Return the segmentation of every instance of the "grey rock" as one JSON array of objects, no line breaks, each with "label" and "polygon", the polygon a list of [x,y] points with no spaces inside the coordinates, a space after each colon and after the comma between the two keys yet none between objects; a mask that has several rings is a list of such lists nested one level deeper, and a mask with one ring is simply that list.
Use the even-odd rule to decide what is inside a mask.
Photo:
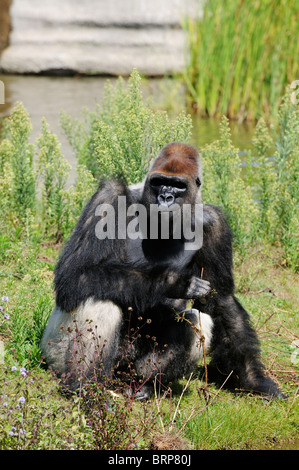
[{"label": "grey rock", "polygon": [[34,73],[62,71],[70,71],[85,74],[129,75],[134,67],[142,74],[154,76],[180,71],[184,66],[186,58],[185,35],[181,27],[182,18],[188,13],[194,15],[195,9],[202,2],[193,0],[54,0],[43,2],[39,0],[14,0],[11,10],[13,28],[10,39],[10,46],[3,51],[0,60],[0,70],[5,73]]}]

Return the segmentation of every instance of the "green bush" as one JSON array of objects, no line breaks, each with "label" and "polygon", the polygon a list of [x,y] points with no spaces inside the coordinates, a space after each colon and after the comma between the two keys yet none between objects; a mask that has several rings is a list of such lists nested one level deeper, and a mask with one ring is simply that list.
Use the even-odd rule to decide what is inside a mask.
[{"label": "green bush", "polygon": [[55,226],[56,236],[57,240],[61,239],[63,226],[66,212],[65,209],[66,204],[65,195],[65,187],[70,170],[70,166],[62,155],[57,137],[51,133],[48,125],[45,119],[42,120],[42,133],[37,142],[37,146],[39,150],[37,161],[37,174],[42,184],[42,210],[45,223],[45,229],[47,234]]},{"label": "green bush", "polygon": [[181,141],[186,142],[191,136],[192,124],[191,117],[182,112],[174,121],[169,119],[168,114],[164,111],[153,112],[144,101],[141,90],[141,77],[134,69],[127,83],[120,77],[114,87],[109,81],[105,87],[102,105],[95,113],[88,113],[85,109],[83,122],[76,120],[72,121],[66,113],[61,114],[61,123],[77,155],[79,163],[85,164],[95,177],[102,177],[121,176],[128,184],[140,182],[146,173],[150,162],[168,142]]},{"label": "green bush", "polygon": [[228,119],[223,117],[220,124],[220,139],[204,147],[202,151],[203,169],[204,174],[203,183],[203,198],[206,203],[211,203],[219,206],[223,208],[233,232],[235,244],[242,252],[253,238],[255,232],[257,217],[257,205],[254,200],[251,187],[244,179],[241,174],[240,156],[237,148],[234,147],[231,140],[231,136]]},{"label": "green bush", "polygon": [[[0,223],[4,233],[16,234],[16,238],[25,237],[28,241],[34,234],[40,237],[54,237],[58,242],[67,236],[79,217],[83,206],[95,190],[96,182],[90,172],[83,165],[78,165],[77,177],[74,184],[67,188],[67,181],[70,171],[70,166],[62,154],[57,136],[51,133],[49,126],[44,118],[42,122],[41,134],[38,138],[35,145],[30,142],[32,127],[30,118],[22,103],[17,103],[9,117],[3,121],[2,139],[0,145],[0,205],[2,216]],[[37,196],[41,191],[41,197]]]},{"label": "green bush", "polygon": [[28,316],[28,306],[26,310],[23,305],[16,307],[12,316],[10,324],[11,334],[11,340],[8,346],[8,349],[15,359],[16,363],[33,368],[42,364],[42,358],[40,348],[40,343],[44,329],[47,323],[53,307],[53,297],[47,294],[36,300],[36,304]]},{"label": "green bush", "polygon": [[3,134],[3,139],[0,146],[0,169],[5,190],[1,191],[0,200],[0,204],[6,213],[13,212],[20,220],[24,221],[28,217],[28,213],[34,211],[35,207],[35,189],[33,159],[34,153],[34,146],[29,141],[32,129],[29,115],[26,111],[21,103],[17,103],[12,112],[10,118],[5,123]]},{"label": "green bush", "polygon": [[[280,106],[277,125],[269,129],[262,118],[257,123],[253,140],[253,148],[250,153],[249,166],[247,174],[242,173],[238,150],[232,145],[228,119],[223,116],[220,126],[220,139],[203,148],[204,183],[203,192],[205,202],[213,203],[222,207],[226,214],[234,235],[235,245],[244,255],[249,244],[258,240],[268,243],[274,243],[283,249],[283,263],[298,271],[298,239],[299,217],[298,210],[299,194],[299,107],[291,103],[289,89]],[[254,184],[252,178],[252,159],[254,155],[255,161]]]},{"label": "green bush", "polygon": [[273,230],[283,246],[285,254],[285,261],[297,270],[299,266],[299,240],[298,236],[299,230],[299,132],[299,110],[298,105],[292,103],[290,97],[290,90],[287,91],[279,111],[279,125],[274,137],[275,150],[274,157],[275,187],[273,187],[273,198],[275,201],[274,209],[276,217],[276,225]]}]

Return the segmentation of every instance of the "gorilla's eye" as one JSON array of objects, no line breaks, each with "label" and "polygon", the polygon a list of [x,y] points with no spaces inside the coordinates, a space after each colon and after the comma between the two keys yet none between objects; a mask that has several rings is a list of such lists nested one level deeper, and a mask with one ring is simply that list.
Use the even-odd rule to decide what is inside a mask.
[{"label": "gorilla's eye", "polygon": [[196,179],[196,184],[199,188],[201,186],[201,182],[198,176]]},{"label": "gorilla's eye", "polygon": [[185,190],[187,189],[187,184],[185,182],[181,181],[174,181],[173,184],[174,187],[178,189]]},{"label": "gorilla's eye", "polygon": [[162,178],[152,178],[150,182],[151,186],[154,188],[159,188],[161,186],[166,185],[166,183],[164,179]]},{"label": "gorilla's eye", "polygon": [[157,190],[161,187],[165,186],[166,187],[171,187],[175,189],[183,190],[187,190],[187,183],[183,181],[176,178],[167,178],[157,177],[151,179],[150,184],[152,188]]}]

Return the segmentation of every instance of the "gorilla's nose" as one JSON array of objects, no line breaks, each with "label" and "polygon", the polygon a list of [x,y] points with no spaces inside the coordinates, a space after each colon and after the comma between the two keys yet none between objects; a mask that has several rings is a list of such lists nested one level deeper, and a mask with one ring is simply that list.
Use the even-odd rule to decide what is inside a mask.
[{"label": "gorilla's nose", "polygon": [[160,194],[157,199],[158,199],[158,204],[161,205],[165,205],[168,207],[174,203],[175,199],[173,195],[174,194],[168,193],[170,192],[167,192]]}]

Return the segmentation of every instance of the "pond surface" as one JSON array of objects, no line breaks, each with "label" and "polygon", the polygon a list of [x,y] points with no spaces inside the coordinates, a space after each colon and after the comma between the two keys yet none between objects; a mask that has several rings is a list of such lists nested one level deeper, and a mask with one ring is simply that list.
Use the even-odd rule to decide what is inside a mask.
[{"label": "pond surface", "polygon": [[[17,101],[22,101],[30,115],[33,127],[33,140],[40,135],[41,119],[45,117],[52,131],[58,136],[64,155],[72,166],[71,181],[74,177],[76,164],[75,158],[59,123],[59,117],[61,108],[74,118],[79,117],[83,107],[94,110],[97,103],[101,103],[104,87],[107,81],[107,77],[65,77],[0,75],[5,87],[5,104],[0,106],[0,117],[8,116]],[[163,90],[168,89],[167,105],[171,104],[174,110],[177,105],[172,101],[178,101],[178,107],[182,108],[183,98],[182,93],[179,92],[171,99],[171,85],[169,79],[166,84],[164,79],[151,79],[146,81],[144,88],[144,96],[163,107]],[[193,120],[193,134],[192,143],[199,148],[205,144],[210,143],[218,138],[218,121],[211,119],[201,119],[194,115]],[[253,126],[231,122],[233,144],[243,152],[250,147],[250,143],[253,133]],[[113,82],[116,78],[108,78]]]}]

